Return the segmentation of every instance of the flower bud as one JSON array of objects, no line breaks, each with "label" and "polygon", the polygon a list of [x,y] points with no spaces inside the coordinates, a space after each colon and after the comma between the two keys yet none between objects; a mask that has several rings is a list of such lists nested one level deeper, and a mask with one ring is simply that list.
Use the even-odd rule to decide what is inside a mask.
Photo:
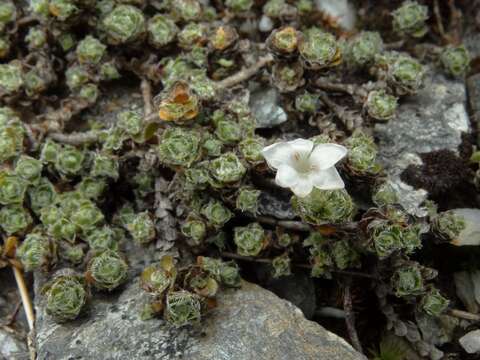
[{"label": "flower bud", "polygon": [[215,200],[211,200],[210,202],[201,209],[201,213],[207,220],[210,224],[216,228],[220,228],[231,219],[233,215],[232,212],[219,201]]},{"label": "flower bud", "polygon": [[397,94],[401,96],[404,95],[414,95],[422,88],[425,74],[425,68],[416,59],[403,55],[398,55],[389,66],[388,66],[387,81]]},{"label": "flower bud", "polygon": [[372,197],[372,200],[377,206],[381,207],[381,206],[397,204],[399,200],[398,195],[391,182],[387,181],[378,186],[375,191]]},{"label": "flower bud", "polygon": [[275,257],[272,261],[273,274],[271,275],[275,278],[291,275],[291,260],[288,255],[289,254],[283,254],[283,255]]},{"label": "flower bud", "polygon": [[88,294],[85,282],[82,276],[71,275],[61,275],[56,277],[45,287],[44,292],[46,299],[46,312],[58,322],[65,322],[77,318],[80,314],[87,301]]},{"label": "flower bud", "polygon": [[341,63],[342,57],[341,51],[334,36],[319,29],[319,28],[314,27],[305,31],[304,35],[299,44],[299,48],[300,54],[306,65],[314,69],[321,69],[336,66]]},{"label": "flower bud", "polygon": [[341,223],[351,221],[355,211],[355,206],[350,196],[344,189],[338,190],[320,190],[314,187],[312,191],[308,196],[304,197],[293,196],[291,201],[294,210],[302,219],[304,221],[311,224],[320,225],[330,223]]},{"label": "flower bud", "polygon": [[333,243],[331,250],[333,259],[338,269],[343,270],[350,267],[358,267],[360,264],[360,258],[359,254],[348,241],[344,240],[340,240]]},{"label": "flower bud", "polygon": [[384,90],[376,90],[369,93],[366,101],[364,105],[368,115],[377,120],[389,120],[393,118],[395,114],[397,107],[397,98],[391,95],[386,94]]},{"label": "flower bud", "polygon": [[58,41],[61,48],[64,52],[67,52],[74,48],[76,44],[76,40],[73,34],[69,33],[63,33],[57,37],[57,41]]},{"label": "flower bud", "polygon": [[202,162],[195,165],[191,168],[185,170],[185,188],[192,190],[202,190],[207,188],[209,183],[210,179],[207,166],[209,162]]},{"label": "flower bud", "polygon": [[179,30],[174,21],[167,16],[161,14],[157,14],[149,20],[147,25],[149,36],[149,40],[150,44],[157,48],[161,48],[170,43],[173,42]]},{"label": "flower bud", "polygon": [[413,265],[411,266],[405,266],[398,269],[394,274],[392,278],[392,286],[394,287],[396,296],[400,297],[403,296],[418,295],[424,292],[424,281],[420,270],[417,266]]},{"label": "flower bud", "polygon": [[81,89],[83,85],[86,85],[90,79],[90,75],[85,67],[78,65],[74,65],[69,67],[65,73],[66,81],[67,85],[71,91],[75,91]]},{"label": "flower bud", "polygon": [[345,56],[346,60],[350,67],[355,68],[362,68],[373,63],[376,54],[383,52],[383,42],[379,32],[364,31],[349,40],[345,47],[346,52]]},{"label": "flower bud", "polygon": [[301,112],[307,113],[311,113],[311,114],[315,113],[319,105],[319,100],[317,95],[307,92],[305,92],[300,94],[295,97],[295,109]]},{"label": "flower bud", "polygon": [[31,0],[29,3],[29,10],[40,18],[47,18],[49,15],[49,0]]},{"label": "flower bud", "polygon": [[189,130],[176,127],[174,128],[169,128],[164,131],[159,141],[158,152],[160,161],[168,165],[190,167],[195,160],[199,157],[200,137],[198,133],[193,130]]},{"label": "flower bud", "polygon": [[39,215],[41,209],[50,205],[54,202],[57,194],[55,188],[51,182],[46,178],[40,178],[33,186],[29,187],[27,191],[30,205],[30,207],[35,214]]},{"label": "flower bud", "polygon": [[369,230],[372,234],[373,245],[376,253],[381,260],[391,255],[392,253],[401,249],[403,245],[402,242],[402,229],[397,225],[388,224],[387,222],[379,220],[380,221],[375,221],[369,224]]},{"label": "flower bud", "polygon": [[378,173],[380,170],[379,166],[376,161],[377,153],[377,146],[376,146],[373,138],[360,131],[356,131],[351,137],[346,140],[344,144],[349,150],[347,155],[348,167],[355,172],[361,173]]},{"label": "flower bud", "polygon": [[248,188],[240,188],[236,200],[236,208],[243,212],[248,212],[256,216],[258,209],[259,197],[262,191]]},{"label": "flower bud", "polygon": [[4,171],[0,172],[0,204],[4,205],[13,204],[19,204],[23,203],[28,184],[27,182],[18,176],[10,174]]},{"label": "flower bud", "polygon": [[193,292],[203,297],[210,298],[214,298],[218,291],[219,285],[217,281],[211,277],[206,273],[197,268],[192,268],[187,274],[184,281]]},{"label": "flower bud", "polygon": [[296,52],[300,36],[299,32],[295,28],[288,26],[283,28],[274,30],[267,39],[267,45],[270,50],[275,54],[280,55],[290,55]]},{"label": "flower bud", "polygon": [[82,86],[78,94],[79,98],[86,100],[88,104],[93,104],[97,101],[99,94],[99,90],[97,85],[95,84],[90,83]]},{"label": "flower bud", "polygon": [[264,249],[267,244],[267,239],[266,234],[263,228],[257,223],[252,223],[248,225],[243,227],[234,227],[234,241],[237,246],[237,253],[243,256],[256,256]]},{"label": "flower bud", "polygon": [[1,3],[0,6],[0,34],[4,30],[7,25],[12,22],[15,21],[17,11],[15,6],[12,2],[8,1],[6,1]]},{"label": "flower bud", "polygon": [[470,64],[471,58],[468,50],[462,45],[457,47],[449,46],[445,48],[440,57],[440,60],[443,67],[448,74],[455,77],[461,77],[465,76],[468,72],[470,68]]},{"label": "flower bud", "polygon": [[175,17],[185,21],[194,21],[199,20],[202,14],[202,8],[200,3],[196,0],[176,0],[171,3],[173,15]]},{"label": "flower bud", "polygon": [[313,12],[314,10],[314,4],[312,0],[298,0],[296,3],[297,11],[298,9],[299,14],[303,15],[307,15]]},{"label": "flower bud", "polygon": [[119,246],[116,233],[110,226],[104,226],[100,228],[95,228],[90,231],[85,238],[85,240],[88,244],[91,250],[95,251],[93,252],[108,250],[118,251]]},{"label": "flower bud", "polygon": [[197,262],[202,270],[207,272],[216,280],[226,286],[231,287],[240,287],[241,281],[238,265],[233,261],[227,262],[217,259],[202,256],[197,258]]},{"label": "flower bud", "polygon": [[284,0],[268,0],[263,7],[263,13],[267,16],[271,18],[280,18],[284,15],[290,13],[292,9],[294,10],[296,9],[292,7]]},{"label": "flower bud", "polygon": [[100,209],[93,203],[87,200],[72,214],[71,219],[72,223],[86,233],[87,232],[93,230],[97,226],[104,221],[104,216]]},{"label": "flower bud", "polygon": [[0,209],[0,225],[7,235],[9,235],[26,231],[28,227],[32,224],[33,220],[29,212],[20,205],[9,205],[5,206]]},{"label": "flower bud", "polygon": [[250,163],[255,164],[263,162],[262,150],[265,146],[265,139],[261,137],[255,136],[249,136],[240,142],[238,147],[242,155],[246,161]]},{"label": "flower bud", "polygon": [[428,7],[417,3],[416,1],[405,1],[400,8],[399,8],[392,13],[393,19],[393,25],[394,31],[402,35],[408,35],[417,38],[421,38],[427,33],[428,29],[426,22],[429,18],[428,11]]},{"label": "flower bud", "polygon": [[99,63],[102,59],[105,54],[106,50],[106,46],[97,39],[92,36],[88,35],[83,40],[78,43],[76,50],[76,54],[78,61],[82,64],[88,64],[95,65]]},{"label": "flower bud", "polygon": [[238,38],[238,34],[235,28],[227,25],[228,26],[220,26],[215,28],[213,33],[209,40],[211,47],[215,50],[220,52],[224,51],[233,47],[236,42]]},{"label": "flower bud", "polygon": [[294,239],[290,234],[286,233],[283,233],[278,235],[277,240],[278,245],[279,245],[284,248],[286,248],[293,244],[294,243]]},{"label": "flower bud", "polygon": [[100,78],[103,81],[109,81],[119,79],[121,76],[117,68],[117,67],[113,61],[109,61],[111,62],[103,62],[100,66],[99,72]]},{"label": "flower bud", "polygon": [[272,72],[272,81],[274,86],[281,92],[289,92],[294,91],[298,88],[304,85],[305,81],[303,77],[304,71],[302,64],[297,61],[292,63],[290,62],[277,62],[273,65]]},{"label": "flower bud", "polygon": [[166,121],[172,121],[181,122],[191,120],[197,116],[199,111],[199,99],[191,90],[189,86],[186,82],[178,81],[172,85],[172,86],[163,97],[159,105],[158,113],[161,120]]},{"label": "flower bud", "polygon": [[247,171],[245,167],[238,158],[233,152],[228,152],[215,159],[210,162],[209,170],[213,177],[220,182],[225,184],[232,183],[236,182],[241,180]]},{"label": "flower bud", "polygon": [[41,150],[40,156],[40,160],[45,164],[49,163],[53,164],[57,161],[57,157],[60,152],[61,152],[61,145],[49,139],[47,139],[44,143]]},{"label": "flower bud", "polygon": [[191,49],[195,46],[200,46],[205,44],[207,40],[207,30],[204,24],[197,23],[191,22],[184,26],[183,28],[177,36],[178,40],[178,45],[182,48],[187,50]]},{"label": "flower bud", "polygon": [[64,260],[72,264],[77,265],[81,264],[83,260],[85,255],[84,248],[83,244],[73,245],[65,241],[61,241],[59,248],[59,256]]},{"label": "flower bud", "polygon": [[93,165],[91,171],[91,176],[96,177],[102,177],[111,178],[117,180],[119,176],[119,163],[117,158],[113,156],[105,154],[100,153],[96,153],[94,156]]},{"label": "flower bud", "polygon": [[4,59],[9,55],[11,47],[11,43],[8,37],[1,37],[0,35],[0,59]]},{"label": "flower bud", "polygon": [[31,184],[36,183],[39,179],[41,175],[42,168],[43,166],[41,161],[26,155],[22,155],[17,161],[15,168],[15,174],[24,180]]},{"label": "flower bud", "polygon": [[11,62],[6,64],[0,64],[0,97],[2,94],[11,95],[19,91],[24,84],[22,70],[20,62],[16,61]]},{"label": "flower bud", "polygon": [[156,237],[155,227],[154,223],[149,213],[146,211],[133,215],[132,217],[125,226],[127,230],[134,240],[136,242],[139,244],[146,244],[152,241]]},{"label": "flower bud", "polygon": [[453,211],[449,210],[440,213],[432,219],[432,229],[435,234],[440,237],[440,239],[447,242],[451,242],[455,244],[462,230],[464,230],[466,225],[465,220],[462,216],[455,214]]},{"label": "flower bud", "polygon": [[170,256],[164,256],[158,264],[150,265],[144,269],[141,275],[141,286],[145,291],[159,295],[162,295],[166,290],[170,288],[174,285],[177,272],[174,266],[173,262],[173,258]]},{"label": "flower bud", "polygon": [[235,13],[245,12],[249,10],[250,10],[253,4],[253,0],[225,0],[225,6]]},{"label": "flower bud", "polygon": [[111,291],[125,282],[128,276],[128,266],[124,259],[115,251],[107,250],[95,256],[91,259],[87,267],[87,272],[86,277],[97,289]]},{"label": "flower bud", "polygon": [[83,151],[79,150],[72,146],[66,145],[60,149],[60,151],[57,155],[55,163],[55,169],[59,172],[64,175],[77,175],[83,168],[85,158],[85,154]]},{"label": "flower bud", "polygon": [[203,143],[202,148],[206,151],[208,156],[215,157],[221,156],[223,144],[220,140],[212,136],[209,136]]},{"label": "flower bud", "polygon": [[102,195],[107,187],[106,179],[99,178],[87,177],[83,177],[81,181],[76,186],[77,191],[85,198],[93,200],[98,200]]},{"label": "flower bud", "polygon": [[108,42],[113,45],[117,45],[125,43],[130,43],[139,39],[146,31],[145,19],[142,11],[134,6],[128,5],[118,5],[103,19],[102,28],[106,33]]},{"label": "flower bud", "polygon": [[165,319],[171,324],[178,328],[186,325],[190,325],[199,322],[201,317],[201,305],[199,296],[183,290],[168,293],[166,299],[166,306],[164,312]]},{"label": "flower bud", "polygon": [[427,293],[422,297],[420,304],[421,309],[431,316],[439,316],[445,311],[449,304],[449,300],[442,296],[438,290],[432,287],[431,287]]},{"label": "flower bud", "polygon": [[191,239],[190,244],[192,246],[199,246],[202,242],[206,235],[206,226],[204,222],[200,220],[193,217],[190,217],[182,224],[181,229],[182,234],[188,238]]},{"label": "flower bud", "polygon": [[78,13],[80,10],[75,4],[73,0],[49,0],[49,8],[50,14],[58,20],[63,22]]},{"label": "flower bud", "polygon": [[25,238],[16,252],[16,256],[21,262],[26,272],[27,271],[32,271],[42,269],[46,269],[50,263],[54,250],[48,238],[41,234],[37,233],[30,233]]},{"label": "flower bud", "polygon": [[29,49],[40,49],[43,47],[47,44],[47,34],[45,30],[43,28],[39,27],[31,27],[25,38],[25,40]]}]

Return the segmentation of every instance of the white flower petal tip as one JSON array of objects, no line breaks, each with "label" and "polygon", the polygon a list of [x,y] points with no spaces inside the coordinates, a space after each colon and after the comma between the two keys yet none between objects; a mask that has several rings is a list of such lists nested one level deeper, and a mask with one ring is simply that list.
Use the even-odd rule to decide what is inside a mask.
[{"label": "white flower petal tip", "polygon": [[323,190],[330,190],[343,189],[345,185],[334,165],[347,155],[347,149],[343,146],[331,143],[315,145],[312,141],[304,139],[297,139],[292,141],[275,143],[266,147],[262,150],[262,154],[269,166],[277,171],[275,181],[280,187],[289,188],[296,196],[305,197],[309,195],[314,187]]}]

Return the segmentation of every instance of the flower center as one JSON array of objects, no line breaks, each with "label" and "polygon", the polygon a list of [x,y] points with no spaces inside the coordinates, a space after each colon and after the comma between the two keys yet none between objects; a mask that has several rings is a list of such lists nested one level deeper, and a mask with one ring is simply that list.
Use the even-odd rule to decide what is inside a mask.
[{"label": "flower center", "polygon": [[294,160],[294,167],[296,171],[300,174],[307,174],[313,171],[315,166],[314,165],[310,160],[310,154],[303,154],[296,152],[293,154]]}]

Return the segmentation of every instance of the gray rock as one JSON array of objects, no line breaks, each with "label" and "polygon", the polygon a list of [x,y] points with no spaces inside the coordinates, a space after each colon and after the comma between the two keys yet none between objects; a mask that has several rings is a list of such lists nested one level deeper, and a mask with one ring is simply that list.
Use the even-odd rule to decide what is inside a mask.
[{"label": "gray rock", "polygon": [[270,216],[282,220],[293,220],[296,216],[293,210],[289,200],[286,200],[262,190],[259,201],[259,212],[261,215]]},{"label": "gray rock", "polygon": [[273,88],[261,88],[251,93],[249,104],[257,123],[257,128],[270,128],[281,124],[287,121],[287,115],[283,109],[283,108],[278,105],[279,97],[279,92]]},{"label": "gray rock", "polygon": [[479,353],[480,351],[480,330],[475,330],[468,333],[459,339],[459,342],[466,352],[470,354]]},{"label": "gray rock", "polygon": [[453,212],[457,215],[462,216],[465,221],[465,227],[458,236],[458,238],[451,243],[458,246],[471,245],[477,246],[480,245],[480,209],[468,208],[463,208],[461,209],[453,209]]},{"label": "gray rock", "polygon": [[45,313],[41,303],[37,304],[37,342],[38,360],[55,359],[59,360],[76,359],[102,360],[127,359],[152,359],[227,360],[273,359],[280,360],[311,360],[318,359],[341,360],[366,359],[342,339],[326,330],[316,323],[306,320],[300,310],[288,302],[280,299],[270,292],[250,283],[244,283],[241,290],[223,290],[218,297],[218,306],[206,316],[200,327],[193,329],[176,329],[157,319],[146,321],[139,320],[140,309],[149,297],[139,289],[138,281],[134,281],[120,294],[112,294],[101,299],[95,296],[88,315],[73,322],[61,325],[54,323]]},{"label": "gray rock", "polygon": [[354,30],[356,21],[356,10],[351,1],[349,0],[316,0],[315,3],[317,9],[327,14],[331,17],[337,19],[337,24],[344,29],[349,31]]},{"label": "gray rock", "polygon": [[474,285],[471,272],[463,271],[454,273],[454,281],[456,289],[456,293],[459,298],[469,312],[475,313],[479,313],[479,305],[475,296]]},{"label": "gray rock", "polygon": [[467,87],[468,93],[469,103],[472,113],[473,119],[478,122],[480,119],[480,74],[475,74],[467,79]]},{"label": "gray rock", "polygon": [[379,160],[384,167],[398,193],[404,208],[413,215],[426,216],[426,210],[420,206],[425,200],[428,194],[424,189],[415,189],[402,181],[399,176],[410,165],[421,165],[422,162],[418,154],[444,149],[448,149],[456,152],[462,140],[462,133],[471,131],[469,120],[466,109],[466,89],[463,82],[449,79],[442,75],[429,73],[425,83],[425,87],[418,95],[404,99],[397,111],[397,117],[386,123],[377,123],[374,129],[375,135],[379,140]]},{"label": "gray rock", "polygon": [[29,359],[26,343],[23,341],[17,338],[13,335],[9,333],[4,330],[0,329],[0,359],[17,360]]}]

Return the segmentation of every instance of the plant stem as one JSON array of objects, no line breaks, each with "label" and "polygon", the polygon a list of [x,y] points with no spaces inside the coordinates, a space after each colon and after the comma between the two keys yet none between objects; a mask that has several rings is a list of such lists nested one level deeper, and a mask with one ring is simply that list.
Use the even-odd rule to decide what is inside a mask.
[{"label": "plant stem", "polygon": [[348,332],[353,346],[358,352],[363,353],[362,346],[358,337],[358,334],[355,327],[355,316],[353,310],[352,300],[351,295],[351,279],[347,279],[345,284],[344,291],[344,302],[345,320]]},{"label": "plant stem", "polygon": [[49,133],[46,135],[56,141],[67,144],[74,145],[81,145],[87,143],[96,142],[98,139],[98,134],[94,131],[88,131],[84,132],[80,132],[68,133],[55,132]]},{"label": "plant stem", "polygon": [[147,118],[149,117],[153,110],[152,103],[152,91],[150,82],[145,78],[142,78],[140,88],[141,86],[141,90],[144,104],[144,117]]},{"label": "plant stem", "polygon": [[30,330],[34,330],[34,324],[35,318],[33,308],[27,288],[24,279],[23,275],[21,270],[14,266],[12,266],[13,271],[17,285],[22,301],[27,320]]},{"label": "plant stem", "polygon": [[448,311],[447,309],[447,314],[451,316],[463,319],[479,322],[477,321],[480,321],[480,315],[456,309],[449,309]]},{"label": "plant stem", "polygon": [[216,83],[217,90],[221,90],[227,88],[229,88],[242,82],[248,79],[253,76],[262,68],[270,63],[274,60],[272,54],[268,54],[260,58],[256,63],[249,67],[241,70],[235,74]]}]

